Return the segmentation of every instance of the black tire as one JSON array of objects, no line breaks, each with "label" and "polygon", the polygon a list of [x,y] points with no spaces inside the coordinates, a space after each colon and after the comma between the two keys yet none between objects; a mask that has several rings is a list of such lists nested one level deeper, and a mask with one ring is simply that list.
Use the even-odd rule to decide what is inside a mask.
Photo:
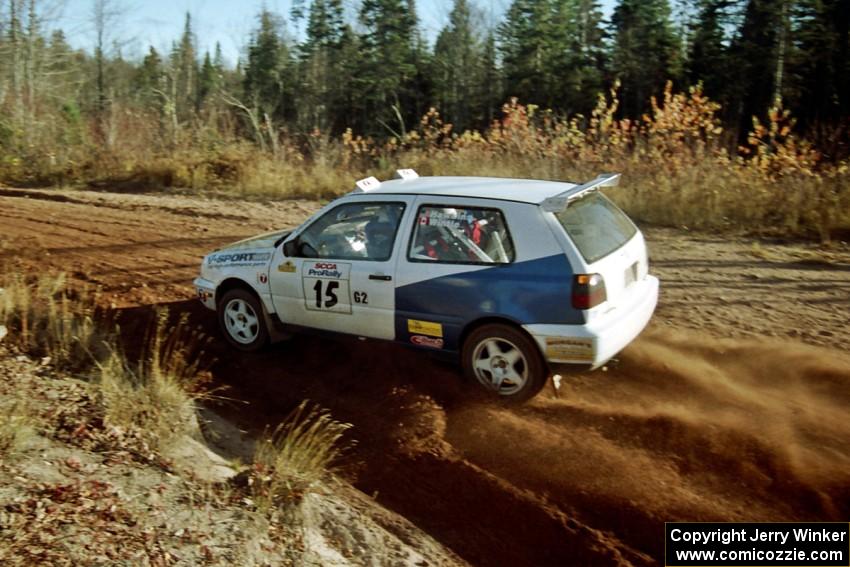
[{"label": "black tire", "polygon": [[468,378],[505,402],[520,403],[531,399],[544,387],[549,374],[549,370],[536,345],[529,337],[516,328],[501,324],[486,324],[474,330],[465,340],[462,349],[462,362],[464,373]]},{"label": "black tire", "polygon": [[269,335],[262,306],[256,296],[245,289],[238,288],[227,291],[218,303],[217,314],[220,328],[225,338],[232,347],[245,352],[255,352],[266,346],[269,341]]}]

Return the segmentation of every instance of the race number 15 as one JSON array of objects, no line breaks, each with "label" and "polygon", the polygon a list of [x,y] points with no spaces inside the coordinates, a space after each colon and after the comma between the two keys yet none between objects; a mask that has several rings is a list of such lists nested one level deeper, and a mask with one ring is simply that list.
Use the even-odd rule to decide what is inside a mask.
[{"label": "race number 15", "polygon": [[313,288],[315,295],[315,304],[317,309],[332,309],[338,302],[338,298],[336,292],[339,287],[339,281],[331,281],[317,280]]}]

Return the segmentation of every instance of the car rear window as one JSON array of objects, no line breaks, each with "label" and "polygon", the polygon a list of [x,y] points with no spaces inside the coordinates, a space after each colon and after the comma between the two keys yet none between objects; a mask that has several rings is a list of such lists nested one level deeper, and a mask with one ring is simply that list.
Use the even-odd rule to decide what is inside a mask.
[{"label": "car rear window", "polygon": [[573,241],[586,261],[592,263],[606,256],[621,247],[635,235],[637,228],[626,215],[601,193],[595,191],[586,197],[570,203],[566,209],[555,215]]}]

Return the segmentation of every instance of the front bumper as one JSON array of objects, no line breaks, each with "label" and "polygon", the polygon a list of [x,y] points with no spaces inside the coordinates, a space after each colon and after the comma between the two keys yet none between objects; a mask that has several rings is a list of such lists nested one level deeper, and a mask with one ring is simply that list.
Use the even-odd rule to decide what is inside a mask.
[{"label": "front bumper", "polygon": [[569,325],[535,324],[523,326],[535,339],[548,362],[558,364],[579,364],[595,368],[604,364],[634,340],[647,325],[657,305],[659,282],[656,277],[647,275],[632,292],[633,301],[622,308],[618,308],[610,315],[583,325]]},{"label": "front bumper", "polygon": [[195,288],[197,296],[204,306],[212,310],[216,310],[215,293],[215,285],[209,281],[199,277],[194,280],[193,284]]}]

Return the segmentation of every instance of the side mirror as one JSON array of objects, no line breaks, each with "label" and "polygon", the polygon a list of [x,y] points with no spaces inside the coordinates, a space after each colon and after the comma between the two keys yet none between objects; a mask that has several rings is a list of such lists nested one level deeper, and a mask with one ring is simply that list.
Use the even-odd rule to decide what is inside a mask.
[{"label": "side mirror", "polygon": [[297,236],[296,238],[283,244],[283,252],[286,257],[315,258],[320,256],[313,246],[306,242],[302,242]]}]

